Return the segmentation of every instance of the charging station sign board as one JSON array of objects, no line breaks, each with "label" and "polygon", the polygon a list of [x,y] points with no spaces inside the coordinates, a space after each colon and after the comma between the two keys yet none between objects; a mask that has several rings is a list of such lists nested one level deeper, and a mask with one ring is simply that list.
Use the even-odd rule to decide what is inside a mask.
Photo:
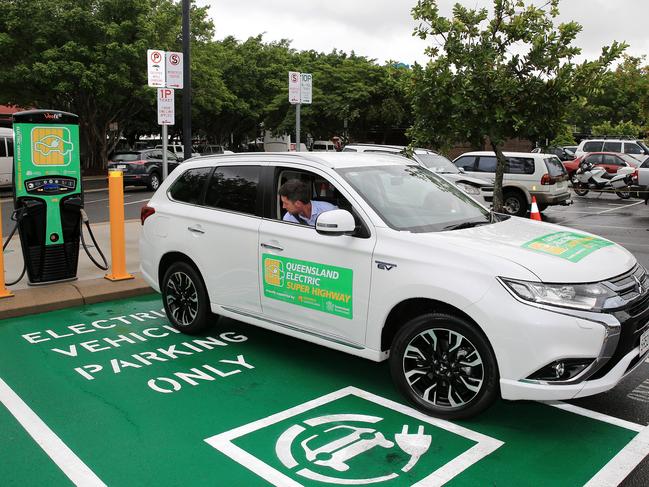
[{"label": "charging station sign board", "polygon": [[170,88],[158,88],[157,104],[158,122],[159,125],[174,125],[175,116],[174,97],[174,90]]},{"label": "charging station sign board", "polygon": [[183,54],[179,52],[166,52],[166,85],[168,88],[181,89],[183,88]]},{"label": "charging station sign board", "polygon": [[147,52],[147,62],[148,86],[155,87],[164,87],[166,82],[165,75],[165,51],[149,49]]}]

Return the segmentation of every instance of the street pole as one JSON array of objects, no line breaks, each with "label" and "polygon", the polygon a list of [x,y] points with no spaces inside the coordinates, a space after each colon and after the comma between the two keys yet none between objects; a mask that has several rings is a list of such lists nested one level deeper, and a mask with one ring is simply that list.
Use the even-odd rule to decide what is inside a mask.
[{"label": "street pole", "polygon": [[163,151],[162,157],[163,161],[162,172],[162,181],[166,180],[168,173],[168,160],[167,156],[168,140],[168,132],[167,134],[168,129],[166,124],[162,124],[162,153]]},{"label": "street pole", "polygon": [[192,157],[191,113],[191,72],[190,67],[191,63],[190,56],[190,0],[183,0],[182,5],[182,13],[183,61],[183,132],[184,158],[186,160]]},{"label": "street pole", "polygon": [[297,102],[296,107],[296,151],[300,152],[300,110],[301,104]]}]

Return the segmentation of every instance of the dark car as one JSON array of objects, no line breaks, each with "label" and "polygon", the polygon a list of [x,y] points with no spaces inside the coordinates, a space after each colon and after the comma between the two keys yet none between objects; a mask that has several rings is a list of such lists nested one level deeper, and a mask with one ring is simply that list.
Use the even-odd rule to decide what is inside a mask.
[{"label": "dark car", "polygon": [[[108,163],[108,169],[117,169],[123,171],[124,185],[135,185],[144,186],[153,191],[157,190],[162,180],[163,154],[162,149],[144,149],[146,150],[123,151],[115,152],[110,159]],[[167,150],[168,173],[171,173],[179,164],[178,158],[171,152]]]}]

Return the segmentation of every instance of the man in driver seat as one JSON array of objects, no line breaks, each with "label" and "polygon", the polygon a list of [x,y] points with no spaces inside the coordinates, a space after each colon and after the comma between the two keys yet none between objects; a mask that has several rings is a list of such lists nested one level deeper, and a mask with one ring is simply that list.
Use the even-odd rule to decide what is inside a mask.
[{"label": "man in driver seat", "polygon": [[284,221],[314,226],[317,218],[321,213],[338,208],[329,202],[311,200],[311,189],[303,182],[297,179],[293,179],[283,183],[278,192],[282,202],[282,206],[286,211],[283,217]]}]

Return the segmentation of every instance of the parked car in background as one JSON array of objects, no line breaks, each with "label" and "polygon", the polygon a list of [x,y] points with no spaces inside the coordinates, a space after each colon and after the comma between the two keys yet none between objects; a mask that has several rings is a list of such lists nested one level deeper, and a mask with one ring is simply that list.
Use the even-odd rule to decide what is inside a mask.
[{"label": "parked car in background", "polygon": [[211,155],[218,154],[223,154],[225,149],[222,145],[210,144],[197,147],[196,150],[201,156]]},{"label": "parked car in background", "polygon": [[335,152],[336,148],[333,142],[324,140],[318,140],[313,142],[312,149],[310,149],[314,152]]},{"label": "parked car in background", "polygon": [[[507,162],[503,179],[503,197],[504,211],[509,214],[519,216],[525,216],[531,204],[532,196],[536,197],[539,211],[544,211],[548,206],[557,205],[571,205],[570,193],[568,187],[569,176],[562,163],[557,156],[550,154],[515,152],[504,152]],[[453,161],[456,166],[472,176],[486,180],[493,185],[495,177],[497,160],[494,152],[484,151],[464,153]]]},{"label": "parked car in background", "polygon": [[13,182],[13,154],[14,150],[13,143],[13,130],[9,128],[0,127],[0,187],[11,187]]},{"label": "parked car in background", "polygon": [[[181,144],[167,144],[167,150],[173,153],[176,157],[178,161],[184,161],[184,146]],[[200,152],[199,154],[193,147],[191,156],[194,157],[200,156]],[[154,147],[161,150],[162,150],[163,146],[161,144]]]},{"label": "parked car in background", "polygon": [[480,202],[484,204],[490,203],[493,199],[493,185],[479,178],[472,177],[459,170],[452,163],[449,159],[429,149],[417,148],[409,152],[405,146],[373,144],[348,144],[342,151],[347,152],[388,153],[407,157],[416,162],[420,165],[427,168],[440,175]]},{"label": "parked car in background", "polygon": [[587,153],[600,152],[609,152],[629,154],[639,160],[644,160],[649,154],[649,148],[640,140],[604,138],[593,138],[595,139],[582,140],[575,152],[575,157],[580,157]]},{"label": "parked car in background", "polygon": [[585,161],[601,167],[605,168],[608,173],[615,174],[620,170],[624,170],[621,172],[631,172],[640,165],[640,161],[629,155],[625,154],[605,152],[598,152],[596,153],[588,153],[571,161],[562,163],[571,177],[577,170],[582,161]]},{"label": "parked car in background", "polygon": [[[124,185],[146,186],[149,190],[156,191],[162,181],[163,154],[161,149],[147,149],[145,150],[116,152],[109,158],[108,167],[109,170],[115,169],[123,171]],[[180,162],[174,153],[167,151],[168,173],[170,173],[177,167]]]},{"label": "parked car in background", "polygon": [[575,157],[574,153],[576,149],[576,146],[565,147],[555,146],[546,148],[545,150],[539,146],[531,151],[533,153],[540,153],[553,154],[557,156],[561,161],[569,161],[574,159]]}]

